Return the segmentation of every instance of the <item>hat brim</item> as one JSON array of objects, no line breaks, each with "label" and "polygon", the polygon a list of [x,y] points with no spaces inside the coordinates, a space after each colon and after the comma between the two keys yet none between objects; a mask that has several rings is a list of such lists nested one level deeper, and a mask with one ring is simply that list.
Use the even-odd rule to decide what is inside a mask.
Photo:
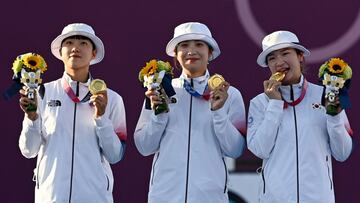
[{"label": "hat brim", "polygon": [[292,43],[286,42],[288,43],[283,43],[277,44],[273,46],[267,48],[267,49],[260,53],[257,59],[257,63],[262,67],[268,67],[266,60],[267,55],[274,51],[285,48],[294,48],[299,50],[303,52],[305,57],[310,55],[310,51],[303,46],[298,44]]},{"label": "hat brim", "polygon": [[105,52],[104,45],[100,39],[96,36],[92,34],[87,32],[77,31],[73,31],[68,33],[59,35],[59,36],[54,39],[51,44],[51,51],[54,56],[59,59],[62,60],[60,53],[61,43],[63,40],[69,37],[77,35],[84,36],[90,39],[95,45],[96,50],[96,54],[95,58],[90,61],[90,65],[92,65],[100,62],[104,58]]},{"label": "hat brim", "polygon": [[174,38],[169,41],[166,47],[166,53],[170,56],[174,57],[175,55],[175,49],[178,43],[179,44],[181,42],[191,40],[200,40],[206,42],[213,50],[212,49],[212,54],[209,59],[210,61],[214,59],[219,56],[221,52],[219,47],[216,41],[212,38],[206,35],[193,33],[189,33],[189,34],[180,35],[180,36]]}]

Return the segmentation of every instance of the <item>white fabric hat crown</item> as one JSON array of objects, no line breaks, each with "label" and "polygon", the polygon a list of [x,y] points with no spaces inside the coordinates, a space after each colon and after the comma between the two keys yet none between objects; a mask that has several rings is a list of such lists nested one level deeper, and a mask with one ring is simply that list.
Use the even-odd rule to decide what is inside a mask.
[{"label": "white fabric hat crown", "polygon": [[303,46],[299,44],[299,41],[297,37],[294,33],[287,31],[276,31],[264,37],[262,41],[262,48],[263,50],[259,55],[257,59],[257,63],[261,66],[263,67],[267,67],[267,55],[274,51],[285,48],[289,48],[288,47],[297,49],[303,52],[305,57],[310,55],[310,51],[308,50]]},{"label": "white fabric hat crown", "polygon": [[73,36],[77,35],[84,36],[88,38],[95,44],[96,52],[96,57],[92,60],[90,61],[90,65],[98,63],[104,58],[105,52],[104,46],[102,41],[95,34],[95,32],[92,27],[86,24],[82,23],[75,23],[67,25],[64,29],[63,29],[61,34],[54,39],[51,44],[51,51],[53,55],[57,58],[61,60],[60,50],[62,41],[67,38]]},{"label": "white fabric hat crown", "polygon": [[207,26],[201,23],[195,22],[187,22],[189,23],[184,23],[177,26],[174,31],[174,35],[173,37],[168,43],[166,47],[166,53],[170,56],[174,57],[175,55],[175,49],[178,43],[185,41],[192,40],[200,40],[206,42],[213,49],[212,54],[208,60],[212,60],[219,56],[221,52],[218,45]]}]

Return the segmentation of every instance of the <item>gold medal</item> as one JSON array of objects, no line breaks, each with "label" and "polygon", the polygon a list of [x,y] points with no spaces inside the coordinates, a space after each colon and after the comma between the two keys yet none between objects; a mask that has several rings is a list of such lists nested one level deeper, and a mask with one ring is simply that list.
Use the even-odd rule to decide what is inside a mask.
[{"label": "gold medal", "polygon": [[274,80],[280,82],[285,78],[285,73],[283,72],[277,72],[273,74],[272,74],[270,78],[268,79],[270,80]]},{"label": "gold medal", "polygon": [[105,91],[107,89],[106,85],[104,81],[100,79],[95,79],[91,81],[89,88],[90,93],[94,95],[102,91]]},{"label": "gold medal", "polygon": [[223,78],[224,77],[218,74],[214,74],[216,75],[211,76],[208,81],[208,85],[211,90],[213,90],[220,86],[224,81],[225,83],[225,79]]}]

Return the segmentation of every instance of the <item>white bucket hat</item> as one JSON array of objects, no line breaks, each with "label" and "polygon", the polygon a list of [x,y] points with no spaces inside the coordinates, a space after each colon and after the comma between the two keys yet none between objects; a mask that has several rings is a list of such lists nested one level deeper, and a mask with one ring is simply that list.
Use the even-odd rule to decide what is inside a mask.
[{"label": "white bucket hat", "polygon": [[208,60],[212,60],[219,56],[221,52],[217,43],[213,37],[212,39],[212,35],[210,31],[207,26],[201,23],[195,22],[187,22],[189,23],[184,23],[177,26],[174,31],[174,36],[168,43],[166,47],[166,53],[170,56],[174,57],[175,55],[175,49],[178,43],[189,40],[200,40],[206,42],[213,49],[212,54]]},{"label": "white bucket hat", "polygon": [[92,65],[100,62],[104,57],[105,52],[103,43],[102,42],[95,34],[95,33],[92,27],[86,24],[82,23],[75,23],[67,25],[64,29],[63,29],[61,34],[54,39],[51,44],[51,51],[53,55],[57,58],[61,60],[60,50],[62,41],[67,38],[73,36],[78,35],[87,37],[95,44],[96,52],[96,57],[92,60],[90,61],[90,65]]},{"label": "white bucket hat", "polygon": [[305,57],[310,55],[310,51],[303,46],[299,44],[299,41],[297,37],[294,33],[287,31],[276,31],[264,37],[263,41],[262,42],[262,47],[263,51],[260,53],[257,59],[257,63],[261,66],[263,67],[267,67],[267,63],[266,58],[271,52],[288,47],[297,49],[303,52]]}]

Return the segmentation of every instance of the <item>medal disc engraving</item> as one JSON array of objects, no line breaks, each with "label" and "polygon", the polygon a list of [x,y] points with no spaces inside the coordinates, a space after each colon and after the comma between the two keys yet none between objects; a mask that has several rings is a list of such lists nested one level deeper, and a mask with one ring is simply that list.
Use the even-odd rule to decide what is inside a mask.
[{"label": "medal disc engraving", "polygon": [[212,88],[212,90],[217,88],[218,87],[224,82],[225,82],[225,80],[221,75],[217,74],[216,74],[212,76],[211,76],[208,81],[208,85],[211,90]]},{"label": "medal disc engraving", "polygon": [[89,90],[93,95],[99,93],[97,92],[105,91],[107,89],[106,85],[104,81],[99,79],[94,79],[96,80],[92,80],[90,86],[89,85]]}]

